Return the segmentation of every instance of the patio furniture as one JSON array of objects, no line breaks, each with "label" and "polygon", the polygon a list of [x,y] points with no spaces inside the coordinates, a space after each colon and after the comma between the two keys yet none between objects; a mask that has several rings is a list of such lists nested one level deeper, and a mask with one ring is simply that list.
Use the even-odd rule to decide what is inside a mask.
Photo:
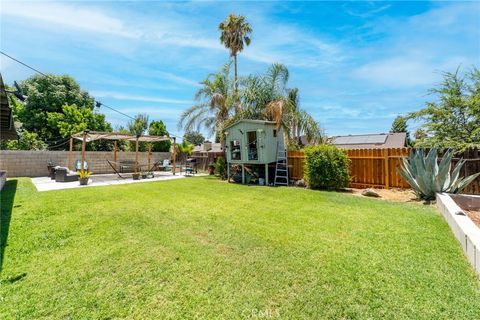
[{"label": "patio furniture", "polygon": [[58,164],[50,160],[47,163],[48,176],[53,180],[55,179],[55,168],[58,167]]},{"label": "patio furniture", "polygon": [[153,165],[149,166],[151,167],[145,172],[149,173],[153,173],[153,171],[160,170],[161,166],[162,160],[160,160],[156,161]]},{"label": "patio furniture", "polygon": [[198,173],[197,170],[197,159],[195,158],[189,158],[187,159],[186,160],[186,166],[185,170],[188,171],[190,170],[193,173]]},{"label": "patio furniture", "polygon": [[57,167],[55,171],[55,181],[58,182],[71,182],[78,181],[79,179],[79,175],[75,172],[71,171],[67,168],[63,167]]},{"label": "patio furniture", "polygon": [[172,171],[172,166],[170,164],[170,160],[168,159],[164,159],[162,164],[163,165],[159,166],[160,171]]},{"label": "patio furniture", "polygon": [[[82,164],[81,160],[76,160],[75,163],[74,167],[76,171],[78,171],[82,170],[81,164]],[[86,170],[88,170],[88,162],[86,161],[84,161],[84,165],[83,169]]]},{"label": "patio furniture", "polygon": [[136,161],[126,160],[124,161],[119,161],[119,171],[120,173],[133,172],[135,171],[135,167]]},{"label": "patio furniture", "polygon": [[113,164],[115,163],[110,162],[107,158],[106,160],[107,162],[113,170],[120,178],[125,179],[127,178],[123,176],[122,176],[118,170],[116,169],[116,165]]}]

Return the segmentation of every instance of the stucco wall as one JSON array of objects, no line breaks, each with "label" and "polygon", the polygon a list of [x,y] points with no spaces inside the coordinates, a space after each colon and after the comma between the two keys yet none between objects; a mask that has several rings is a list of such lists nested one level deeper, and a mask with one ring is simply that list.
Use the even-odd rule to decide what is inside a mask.
[{"label": "stucco wall", "polygon": [[[0,170],[6,170],[9,177],[18,177],[25,176],[29,177],[48,176],[47,163],[51,161],[61,166],[67,166],[68,160],[68,151],[10,151],[2,150],[0,153]],[[104,152],[90,151],[86,153],[86,159],[89,163],[90,169],[93,173],[114,173],[106,161],[106,159],[113,161],[113,152]],[[117,161],[126,160],[135,161],[135,152],[117,152]],[[151,159],[152,165],[156,160],[170,159],[171,155],[167,152],[152,152]],[[146,165],[148,160],[147,152],[139,152],[139,163]],[[81,152],[72,152],[72,163],[81,158]]]}]

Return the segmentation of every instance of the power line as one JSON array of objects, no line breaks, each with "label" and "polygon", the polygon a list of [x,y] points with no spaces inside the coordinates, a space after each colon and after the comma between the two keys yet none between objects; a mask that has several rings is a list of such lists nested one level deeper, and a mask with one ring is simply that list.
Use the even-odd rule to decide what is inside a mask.
[{"label": "power line", "polygon": [[[27,64],[13,57],[2,51],[0,51],[0,53],[18,63],[44,76],[49,77],[51,77],[50,76]],[[99,106],[97,107],[103,106],[111,110],[129,118],[133,120],[135,120],[136,119],[122,112],[99,101],[98,100],[96,105]]]},{"label": "power line", "polygon": [[48,78],[48,75],[42,72],[37,69],[34,68],[11,56],[2,51],[0,51],[0,53],[7,57],[11,59],[36,72],[44,76],[47,76]]},{"label": "power line", "polygon": [[[52,77],[48,75],[29,65],[15,58],[0,50],[0,53],[18,63],[42,75],[48,77]],[[118,110],[103,103],[99,101],[96,101],[96,107],[100,108],[102,106],[122,115],[129,118],[130,119],[135,120],[135,118]],[[170,133],[169,134],[169,135],[177,138],[182,138],[178,136]]]},{"label": "power line", "polygon": [[109,106],[99,101],[96,101],[96,107],[100,107],[102,106],[114,111],[127,117],[133,120],[135,120],[135,118],[128,115]]}]

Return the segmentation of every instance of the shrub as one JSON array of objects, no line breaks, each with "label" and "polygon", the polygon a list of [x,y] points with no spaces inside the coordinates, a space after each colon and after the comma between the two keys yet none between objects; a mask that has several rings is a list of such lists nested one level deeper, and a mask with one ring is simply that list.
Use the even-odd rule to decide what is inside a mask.
[{"label": "shrub", "polygon": [[349,183],[349,160],[345,151],[338,148],[332,145],[318,145],[305,148],[306,161],[305,162],[305,179],[309,187],[313,189],[339,189],[347,187]]},{"label": "shrub", "polygon": [[223,180],[227,179],[227,163],[224,157],[218,157],[215,163],[215,174],[219,176]]}]

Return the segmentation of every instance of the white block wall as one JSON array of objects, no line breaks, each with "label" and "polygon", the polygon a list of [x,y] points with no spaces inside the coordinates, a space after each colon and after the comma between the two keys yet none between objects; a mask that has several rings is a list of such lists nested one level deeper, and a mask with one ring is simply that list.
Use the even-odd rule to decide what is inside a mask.
[{"label": "white block wall", "polygon": [[453,233],[459,242],[468,260],[480,275],[480,228],[478,228],[468,216],[455,214],[461,211],[461,209],[449,195],[441,193],[443,194],[437,194],[436,198],[438,207],[451,229]]}]

